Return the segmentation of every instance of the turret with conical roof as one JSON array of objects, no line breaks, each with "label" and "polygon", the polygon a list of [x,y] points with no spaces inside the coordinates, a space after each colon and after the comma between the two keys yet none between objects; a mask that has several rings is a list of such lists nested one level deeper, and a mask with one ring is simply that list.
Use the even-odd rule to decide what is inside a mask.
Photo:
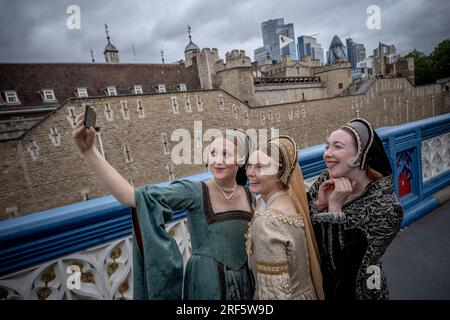
[{"label": "turret with conical roof", "polygon": [[188,30],[189,42],[187,46],[185,48],[185,53],[195,51],[199,51],[200,49],[196,44],[192,42],[191,29],[191,28],[188,24]]},{"label": "turret with conical roof", "polygon": [[116,63],[120,62],[119,60],[119,56],[118,54],[119,52],[115,46],[111,44],[109,34],[108,27],[105,23],[105,29],[107,37],[107,40],[108,42],[105,48],[104,53],[106,63]]}]

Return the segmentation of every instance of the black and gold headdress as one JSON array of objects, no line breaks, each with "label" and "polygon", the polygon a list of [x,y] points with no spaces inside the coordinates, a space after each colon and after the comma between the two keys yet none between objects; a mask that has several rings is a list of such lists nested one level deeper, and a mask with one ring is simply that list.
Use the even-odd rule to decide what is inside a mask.
[{"label": "black and gold headdress", "polygon": [[281,136],[275,137],[268,140],[268,144],[270,145],[272,144],[278,146],[279,152],[281,157],[280,161],[281,161],[283,169],[280,175],[280,181],[285,185],[287,185],[290,177],[298,161],[298,152],[297,145],[293,139],[288,136],[285,135]]},{"label": "black and gold headdress", "polygon": [[355,158],[347,162],[350,167],[358,167],[362,170],[366,169],[367,160],[367,156],[370,149],[372,145],[374,137],[374,130],[371,124],[366,120],[362,118],[356,118],[349,121],[348,123],[341,127],[349,130],[354,135],[357,142],[357,153]]}]

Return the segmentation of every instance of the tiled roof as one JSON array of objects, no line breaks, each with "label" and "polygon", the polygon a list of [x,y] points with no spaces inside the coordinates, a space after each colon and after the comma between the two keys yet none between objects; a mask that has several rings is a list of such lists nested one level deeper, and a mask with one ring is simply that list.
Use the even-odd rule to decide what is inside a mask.
[{"label": "tiled roof", "polygon": [[[131,94],[134,85],[141,85],[144,93],[155,93],[154,85],[164,84],[168,92],[177,90],[176,86],[180,83],[185,83],[188,90],[200,90],[200,82],[196,68],[192,66],[185,68],[185,64],[127,64],[115,63],[111,64],[105,63],[27,63],[23,64],[3,63],[0,67],[0,91],[7,90],[15,90],[21,103],[20,106],[31,106],[60,105],[67,99],[74,96],[77,88],[87,88],[88,96],[101,96],[106,95],[104,89],[109,86],[115,86],[118,94]],[[53,89],[57,102],[52,103],[46,102],[44,103],[40,93],[41,89]],[[0,104],[1,109],[14,106]]]}]

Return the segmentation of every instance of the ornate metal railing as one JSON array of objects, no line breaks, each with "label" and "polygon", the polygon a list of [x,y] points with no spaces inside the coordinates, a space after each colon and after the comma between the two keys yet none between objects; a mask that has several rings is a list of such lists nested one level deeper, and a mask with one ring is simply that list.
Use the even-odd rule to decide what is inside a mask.
[{"label": "ornate metal railing", "polygon": [[296,77],[293,76],[289,77],[268,77],[254,78],[254,83],[255,85],[276,84],[280,84],[311,83],[320,83],[321,81],[320,77],[316,76],[310,76]]},{"label": "ornate metal railing", "polygon": [[[120,204],[111,196],[104,197],[32,214],[11,220],[0,222],[0,299],[132,299],[132,262],[131,239],[132,227],[129,208]],[[381,137],[392,164],[396,192],[400,195],[405,212],[403,228],[432,210],[450,197],[450,113],[411,123],[377,130]],[[307,184],[311,183],[317,175],[326,168],[322,158],[324,144],[300,150],[300,163]],[[177,241],[184,260],[190,257],[190,241],[185,212],[177,212],[167,228]],[[209,172],[187,178],[195,180],[208,180]],[[78,272],[79,281],[72,281]]]}]

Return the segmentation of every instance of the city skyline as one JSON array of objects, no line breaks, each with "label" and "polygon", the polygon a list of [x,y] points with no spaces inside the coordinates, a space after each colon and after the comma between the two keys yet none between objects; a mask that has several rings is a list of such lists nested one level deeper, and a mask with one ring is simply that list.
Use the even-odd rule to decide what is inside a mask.
[{"label": "city skyline", "polygon": [[95,62],[104,62],[103,52],[107,42],[103,23],[108,24],[112,44],[119,50],[121,63],[161,63],[161,48],[164,52],[165,63],[171,63],[184,58],[183,51],[188,42],[187,25],[192,26],[192,39],[200,48],[207,47],[217,47],[222,58],[231,49],[245,50],[247,55],[253,59],[253,50],[262,46],[261,23],[266,20],[281,18],[295,26],[295,37],[320,33],[315,37],[325,50],[329,47],[332,37],[337,34],[343,41],[349,37],[364,45],[368,53],[378,46],[378,42],[395,44],[399,54],[406,54],[415,48],[428,54],[432,52],[435,46],[450,35],[450,28],[446,22],[446,12],[450,11],[450,3],[441,0],[429,1],[381,1],[377,3],[381,11],[381,29],[370,30],[365,24],[369,15],[366,11],[372,3],[368,1],[339,2],[328,0],[300,4],[292,0],[280,3],[262,3],[255,1],[207,1],[193,0],[185,2],[164,3],[160,1],[108,1],[89,2],[85,0],[77,1],[81,14],[81,30],[70,30],[65,26],[70,14],[65,12],[74,2],[53,0],[9,2],[0,0],[3,9],[0,15],[0,39],[2,46],[0,62],[91,62],[90,48],[94,51]]},{"label": "city skyline", "polygon": [[[254,61],[260,61],[270,57],[271,61],[281,62],[282,55],[289,54],[292,60],[297,60],[294,24],[292,23],[285,23],[284,18],[277,18],[261,22],[261,32],[264,46],[254,49]],[[281,45],[280,41],[280,37],[285,37],[291,39],[290,43],[284,46]]]}]

